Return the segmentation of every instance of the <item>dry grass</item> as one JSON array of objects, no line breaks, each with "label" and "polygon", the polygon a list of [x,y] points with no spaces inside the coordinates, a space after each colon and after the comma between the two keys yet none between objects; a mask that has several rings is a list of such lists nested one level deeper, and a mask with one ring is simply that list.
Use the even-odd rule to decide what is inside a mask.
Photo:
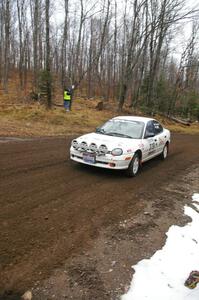
[{"label": "dry grass", "polygon": [[164,117],[160,116],[156,116],[156,120],[157,119],[167,128],[171,131],[174,132],[182,133],[187,134],[199,134],[199,123],[197,122],[190,124],[190,126],[184,125],[177,123],[176,122]]},{"label": "dry grass", "polygon": [[[92,100],[77,98],[75,99],[72,111],[68,113],[64,110],[62,106],[53,108],[52,110],[46,110],[45,107],[37,103],[33,104],[22,104],[22,101],[16,101],[14,105],[7,101],[0,95],[0,136],[48,136],[71,135],[76,135],[91,131],[108,119],[117,115],[114,103],[109,103],[108,108],[102,111],[95,110],[95,108],[99,100]],[[199,134],[199,124],[197,123],[187,126],[180,125],[163,117],[157,116],[155,117],[166,127],[172,131],[190,134]],[[130,110],[126,108],[123,114],[126,115],[133,114]],[[140,114],[138,112],[134,114]]]},{"label": "dry grass", "polygon": [[88,100],[76,99],[72,111],[67,113],[62,107],[55,107],[51,110],[46,110],[44,106],[37,104],[29,105],[13,106],[1,105],[0,116],[0,136],[47,136],[80,134],[90,130],[94,130],[98,125],[103,123],[106,120],[115,115],[114,112],[108,111],[99,112],[95,109],[96,101],[92,102]]},{"label": "dry grass", "polygon": [[[19,88],[19,79],[16,70],[13,70],[9,82],[9,93],[6,94],[0,85],[0,136],[46,136],[69,135],[76,135],[91,131],[108,119],[117,115],[116,108],[116,104],[109,102],[106,109],[102,111],[95,110],[95,108],[100,99],[94,99],[90,100],[77,97],[77,93],[76,92],[72,111],[68,113],[65,112],[62,105],[62,95],[61,90],[58,84],[55,84],[56,88],[55,99],[53,100],[60,104],[60,107],[55,106],[52,110],[46,110],[45,107],[36,103],[32,104],[27,102],[30,101],[29,95],[32,85],[32,73],[28,74],[27,88],[22,91]],[[199,134],[199,124],[192,124],[190,127],[181,125],[160,116],[155,117],[166,127],[172,131],[193,134]],[[132,112],[127,106],[124,109],[123,115],[141,115],[139,111]]]},{"label": "dry grass", "polygon": [[176,132],[181,133],[194,135],[195,134],[199,134],[199,124],[197,123],[196,123],[189,126],[180,125],[174,124],[176,125],[170,125],[166,127],[169,128],[172,132]]}]

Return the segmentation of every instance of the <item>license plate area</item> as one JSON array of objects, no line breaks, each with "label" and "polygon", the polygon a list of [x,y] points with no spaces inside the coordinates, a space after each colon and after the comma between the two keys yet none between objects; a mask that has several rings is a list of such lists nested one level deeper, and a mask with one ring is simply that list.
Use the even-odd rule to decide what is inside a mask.
[{"label": "license plate area", "polygon": [[83,161],[87,163],[94,164],[96,163],[96,154],[92,153],[83,153]]}]

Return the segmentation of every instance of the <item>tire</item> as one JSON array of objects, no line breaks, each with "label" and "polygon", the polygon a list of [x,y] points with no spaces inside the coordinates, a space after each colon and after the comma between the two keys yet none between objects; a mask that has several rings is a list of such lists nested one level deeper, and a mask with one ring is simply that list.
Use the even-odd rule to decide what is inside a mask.
[{"label": "tire", "polygon": [[169,147],[168,144],[165,144],[165,145],[162,152],[160,156],[162,160],[165,160],[167,158],[168,154]]},{"label": "tire", "polygon": [[132,159],[127,170],[127,176],[130,177],[134,177],[138,174],[140,166],[140,158],[138,154],[139,153],[135,153],[135,154]]}]

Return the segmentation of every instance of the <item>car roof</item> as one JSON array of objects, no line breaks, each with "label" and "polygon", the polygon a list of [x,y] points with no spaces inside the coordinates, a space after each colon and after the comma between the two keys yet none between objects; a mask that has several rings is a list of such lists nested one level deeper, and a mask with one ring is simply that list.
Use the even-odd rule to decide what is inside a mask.
[{"label": "car roof", "polygon": [[117,120],[116,119],[120,120],[133,121],[137,121],[147,123],[149,121],[153,120],[155,119],[145,117],[135,116],[116,116],[118,117],[114,117],[113,120]]}]

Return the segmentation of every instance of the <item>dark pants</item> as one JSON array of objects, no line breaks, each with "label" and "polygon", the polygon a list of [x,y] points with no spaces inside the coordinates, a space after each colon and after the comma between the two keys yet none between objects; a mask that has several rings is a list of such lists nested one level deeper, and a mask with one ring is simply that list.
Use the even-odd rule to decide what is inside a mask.
[{"label": "dark pants", "polygon": [[66,110],[70,110],[70,104],[71,106],[70,102],[72,101],[64,100],[64,106]]}]

